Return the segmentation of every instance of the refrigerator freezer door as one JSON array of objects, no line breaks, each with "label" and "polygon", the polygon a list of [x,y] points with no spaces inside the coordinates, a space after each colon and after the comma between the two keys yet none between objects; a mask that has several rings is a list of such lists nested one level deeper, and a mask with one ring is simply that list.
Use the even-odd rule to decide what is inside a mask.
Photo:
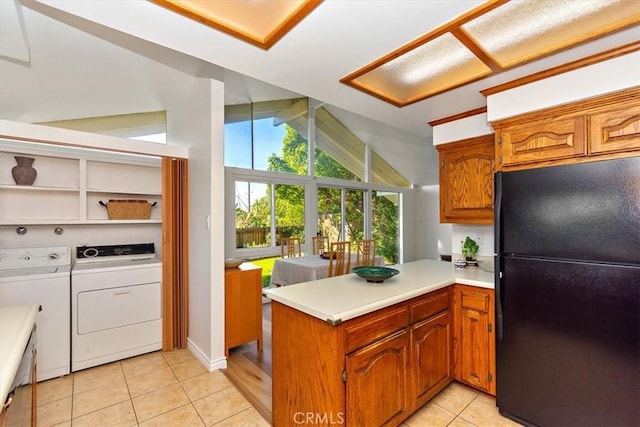
[{"label": "refrigerator freezer door", "polygon": [[504,318],[502,339],[497,339],[497,406],[504,415],[538,425],[636,425],[640,419],[640,288],[640,267],[577,263],[521,258],[503,257],[501,261],[503,277],[498,297]]},{"label": "refrigerator freezer door", "polygon": [[640,157],[501,173],[496,182],[496,204],[501,209],[496,214],[496,248],[498,253],[577,260],[640,264]]}]

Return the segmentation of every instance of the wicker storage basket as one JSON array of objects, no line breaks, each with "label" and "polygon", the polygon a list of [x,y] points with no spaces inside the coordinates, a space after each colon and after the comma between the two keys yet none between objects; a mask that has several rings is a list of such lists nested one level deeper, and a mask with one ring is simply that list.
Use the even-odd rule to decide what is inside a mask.
[{"label": "wicker storage basket", "polygon": [[146,200],[115,200],[111,199],[106,204],[100,203],[106,206],[109,219],[149,219],[150,217],[152,205]]}]

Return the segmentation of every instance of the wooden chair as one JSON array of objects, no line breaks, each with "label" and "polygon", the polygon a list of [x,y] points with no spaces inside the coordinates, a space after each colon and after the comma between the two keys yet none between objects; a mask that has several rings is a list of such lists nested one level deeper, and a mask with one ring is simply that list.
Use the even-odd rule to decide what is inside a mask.
[{"label": "wooden chair", "polygon": [[300,238],[281,238],[281,257],[284,258],[299,257],[302,255],[301,251],[301,247]]},{"label": "wooden chair", "polygon": [[372,239],[364,239],[356,242],[357,249],[356,266],[375,266],[375,241]]},{"label": "wooden chair", "polygon": [[346,274],[350,272],[351,256],[351,241],[341,241],[339,242],[335,242],[331,244],[331,248],[329,260],[328,275],[330,277]]},{"label": "wooden chair", "polygon": [[321,254],[330,249],[330,242],[328,236],[314,236],[312,239],[312,254],[314,255]]}]

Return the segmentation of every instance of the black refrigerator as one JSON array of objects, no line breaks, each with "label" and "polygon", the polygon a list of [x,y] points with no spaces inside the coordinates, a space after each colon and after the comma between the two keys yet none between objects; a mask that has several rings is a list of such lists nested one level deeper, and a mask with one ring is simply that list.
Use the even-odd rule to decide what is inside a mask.
[{"label": "black refrigerator", "polygon": [[497,390],[496,402],[501,414],[526,425],[555,426],[640,426],[640,157],[636,157],[499,173],[495,175],[496,372]]}]

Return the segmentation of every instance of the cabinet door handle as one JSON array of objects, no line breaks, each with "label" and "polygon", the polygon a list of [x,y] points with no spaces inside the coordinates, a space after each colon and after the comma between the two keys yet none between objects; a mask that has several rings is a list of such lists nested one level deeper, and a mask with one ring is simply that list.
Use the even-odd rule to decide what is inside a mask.
[{"label": "cabinet door handle", "polygon": [[131,294],[131,292],[129,291],[117,291],[113,293],[114,296],[123,295]]}]

